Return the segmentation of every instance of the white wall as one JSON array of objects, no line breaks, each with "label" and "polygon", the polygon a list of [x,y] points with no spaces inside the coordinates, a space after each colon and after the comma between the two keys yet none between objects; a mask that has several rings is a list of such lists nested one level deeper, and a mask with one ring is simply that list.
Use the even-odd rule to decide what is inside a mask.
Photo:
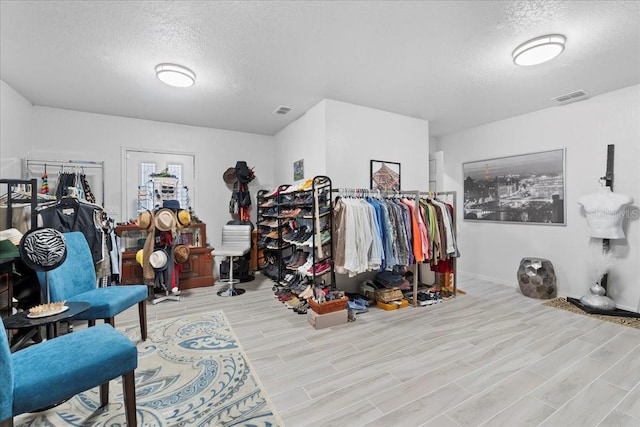
[{"label": "white wall", "polygon": [[274,176],[276,184],[291,184],[300,185],[304,180],[293,181],[293,163],[301,159],[304,159],[304,179],[326,174],[325,138],[326,130],[326,101],[321,101],[294,122],[290,124],[274,136],[274,154],[273,158],[274,170]]},{"label": "white wall", "polygon": [[458,221],[459,241],[462,256],[458,264],[459,271],[518,287],[516,273],[521,257],[530,256],[549,258],[555,267],[560,295],[578,297],[587,293],[592,281],[589,276],[587,261],[591,258],[590,244],[600,248],[601,240],[590,241],[586,234],[586,220],[577,203],[579,197],[592,192],[598,187],[598,178],[605,174],[607,144],[615,144],[614,191],[632,196],[634,205],[625,224],[626,241],[612,241],[612,248],[619,258],[609,277],[609,294],[617,303],[620,308],[637,311],[640,298],[640,221],[637,208],[640,204],[640,110],[640,86],[633,86],[583,101],[559,107],[555,107],[441,137],[433,150],[444,150],[446,186],[458,191],[458,217],[462,219],[462,166],[464,162],[566,147],[566,226],[554,226]]},{"label": "white wall", "polygon": [[[19,143],[10,141],[6,149],[15,156],[41,159],[105,161],[105,206],[117,207],[121,213],[121,190],[123,174],[121,166],[122,147],[192,153],[196,154],[196,187],[191,192],[196,215],[207,224],[208,239],[214,247],[220,243],[219,229],[231,218],[228,209],[231,190],[222,180],[222,174],[229,167],[235,166],[237,160],[244,160],[255,169],[257,179],[250,184],[253,201],[258,188],[273,186],[272,137],[245,133],[126,118],[35,106],[31,122],[33,144],[25,143],[26,137]],[[4,128],[9,119],[3,108],[2,123]],[[127,221],[118,214],[111,214],[116,221]],[[3,135],[3,159],[5,141]],[[30,151],[25,148],[32,146]]]},{"label": "white wall", "polygon": [[24,152],[28,151],[31,145],[32,115],[33,107],[30,102],[3,81],[0,81],[0,178],[20,178],[21,168],[21,159]]},{"label": "white wall", "polygon": [[405,190],[428,190],[428,166],[429,146],[428,125],[427,121],[374,109],[332,100],[326,100],[326,144],[327,174],[332,178],[333,187],[370,188],[370,160],[383,160],[401,163],[401,188]]}]

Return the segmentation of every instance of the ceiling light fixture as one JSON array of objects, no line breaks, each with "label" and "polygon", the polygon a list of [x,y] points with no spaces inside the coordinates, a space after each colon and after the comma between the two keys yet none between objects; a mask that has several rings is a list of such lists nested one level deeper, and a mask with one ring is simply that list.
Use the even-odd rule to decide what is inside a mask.
[{"label": "ceiling light fixture", "polygon": [[156,75],[158,79],[166,84],[177,87],[189,87],[194,85],[196,76],[194,72],[187,68],[180,65],[167,63],[156,65],[155,69]]},{"label": "ceiling light fixture", "polygon": [[522,66],[527,66],[539,64],[550,60],[561,54],[564,50],[566,38],[562,35],[558,34],[553,34],[535,38],[520,45],[513,51],[512,55],[514,64]]}]

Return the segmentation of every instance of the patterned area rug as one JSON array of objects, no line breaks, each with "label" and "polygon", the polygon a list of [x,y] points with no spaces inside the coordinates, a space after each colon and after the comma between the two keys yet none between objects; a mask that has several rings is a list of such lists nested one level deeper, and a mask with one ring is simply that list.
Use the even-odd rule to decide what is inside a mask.
[{"label": "patterned area rug", "polygon": [[[253,371],[246,356],[222,311],[218,311],[211,314],[188,316],[156,322],[149,325],[149,336],[146,342],[141,342],[138,324],[123,331],[138,343],[139,361],[135,375],[136,385],[138,426],[152,427],[159,426],[236,426],[269,427],[282,425]],[[98,409],[99,395],[98,388],[87,391],[52,409],[43,412],[21,415],[14,420],[16,426],[30,427],[39,426],[125,426],[121,378],[111,381],[109,404],[104,411]]]},{"label": "patterned area rug", "polygon": [[640,318],[625,317],[595,314],[591,314],[586,312],[567,301],[565,297],[559,297],[543,303],[543,305],[552,307],[584,315],[606,321],[634,328],[640,329]]}]

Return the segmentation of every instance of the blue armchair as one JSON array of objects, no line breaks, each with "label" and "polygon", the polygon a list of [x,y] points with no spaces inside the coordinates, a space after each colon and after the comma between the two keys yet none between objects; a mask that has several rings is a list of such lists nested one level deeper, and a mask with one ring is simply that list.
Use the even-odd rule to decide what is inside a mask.
[{"label": "blue armchair", "polygon": [[37,344],[11,354],[6,333],[0,318],[0,427],[13,427],[13,416],[34,411],[58,403],[88,389],[100,386],[100,408],[108,404],[109,380],[122,376],[127,426],[136,426],[136,400],[134,374],[138,361],[136,347],[128,337],[106,324],[88,328]]},{"label": "blue armchair", "polygon": [[114,316],[137,303],[138,307],[142,340],[146,340],[147,332],[146,301],[148,297],[148,289],[146,285],[132,285],[97,287],[95,268],[90,249],[84,235],[80,232],[63,232],[67,253],[66,258],[62,264],[48,272],[37,271],[38,278],[42,288],[46,290],[48,280],[51,301],[86,302],[91,304],[90,309],[73,318],[77,320],[87,320],[90,326],[95,325],[96,319],[101,319],[115,327]]}]

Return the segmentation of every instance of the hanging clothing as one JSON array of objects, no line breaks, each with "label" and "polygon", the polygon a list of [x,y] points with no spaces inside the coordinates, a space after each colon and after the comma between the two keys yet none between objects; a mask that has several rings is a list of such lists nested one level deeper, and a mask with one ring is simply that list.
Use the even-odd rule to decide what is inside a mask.
[{"label": "hanging clothing", "polygon": [[104,259],[103,248],[104,234],[100,222],[103,212],[100,206],[81,201],[75,198],[70,198],[66,197],[53,205],[45,207],[39,210],[39,224],[45,227],[53,228],[61,232],[79,231],[83,233],[89,245],[95,265]]}]

